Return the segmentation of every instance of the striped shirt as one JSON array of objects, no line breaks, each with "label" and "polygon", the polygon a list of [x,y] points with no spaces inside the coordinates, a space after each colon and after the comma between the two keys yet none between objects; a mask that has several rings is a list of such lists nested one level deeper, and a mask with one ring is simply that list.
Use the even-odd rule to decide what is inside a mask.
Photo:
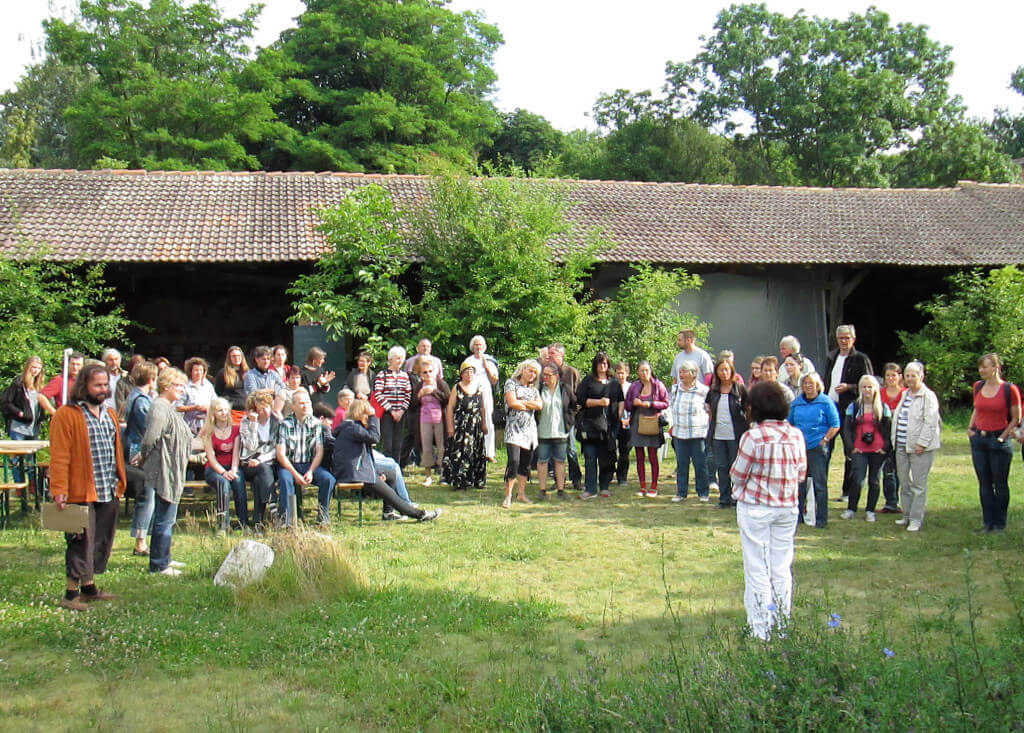
[{"label": "striped shirt", "polygon": [[85,416],[89,440],[94,480],[97,496],[97,502],[109,502],[113,500],[116,492],[118,477],[115,450],[115,436],[119,427],[110,415],[109,409],[101,407],[100,416],[96,417],[84,402],[79,402],[79,406]]},{"label": "striped shirt", "polygon": [[907,439],[909,416],[909,412],[911,401],[911,394],[909,389],[904,391],[903,398],[896,415],[896,436],[895,445],[905,447],[907,443]]},{"label": "striped shirt", "polygon": [[300,422],[294,413],[281,421],[278,427],[277,444],[285,446],[285,454],[293,464],[302,463],[311,463],[315,455],[316,446],[324,444],[323,429],[321,422],[310,415],[305,420]]},{"label": "striped shirt", "polygon": [[740,439],[737,456],[730,470],[733,487],[731,496],[735,501],[774,507],[792,507],[797,505],[799,483],[807,478],[807,465],[805,443],[801,431],[785,421],[767,420],[754,424]]},{"label": "striped shirt", "polygon": [[403,371],[383,370],[376,375],[373,387],[373,394],[377,402],[385,411],[402,410],[407,410],[410,403],[412,391],[409,375]]},{"label": "striped shirt", "polygon": [[700,438],[705,438],[708,432],[709,418],[705,404],[706,396],[710,388],[696,381],[691,388],[686,389],[681,383],[674,385],[670,405],[670,411],[672,423],[672,437],[684,440]]},{"label": "striped shirt", "polygon": [[285,386],[278,373],[274,369],[269,369],[265,372],[261,372],[257,367],[246,372],[243,382],[245,394],[247,395],[262,389],[273,389],[275,394]]}]

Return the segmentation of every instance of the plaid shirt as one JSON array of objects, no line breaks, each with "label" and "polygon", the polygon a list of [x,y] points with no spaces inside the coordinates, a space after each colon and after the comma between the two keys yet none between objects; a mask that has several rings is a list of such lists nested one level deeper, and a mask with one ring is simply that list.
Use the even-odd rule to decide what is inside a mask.
[{"label": "plaid shirt", "polygon": [[775,507],[793,507],[797,505],[799,483],[806,479],[807,469],[805,442],[801,431],[785,421],[767,420],[755,424],[741,437],[736,458],[730,471],[733,486],[732,497],[735,501]]},{"label": "plaid shirt", "polygon": [[706,438],[709,424],[709,418],[705,405],[705,401],[708,391],[708,387],[696,381],[691,389],[684,388],[682,384],[673,385],[670,406],[670,412],[672,424],[672,437],[684,440]]},{"label": "plaid shirt", "polygon": [[323,428],[321,422],[310,415],[301,423],[294,413],[280,422],[278,427],[277,444],[285,446],[285,454],[293,464],[302,463],[311,463],[315,455],[316,445],[323,445]]},{"label": "plaid shirt", "polygon": [[83,401],[77,404],[85,415],[88,434],[94,479],[98,502],[109,502],[114,499],[118,482],[117,464],[115,450],[115,437],[118,427],[107,408],[102,408],[97,418]]}]

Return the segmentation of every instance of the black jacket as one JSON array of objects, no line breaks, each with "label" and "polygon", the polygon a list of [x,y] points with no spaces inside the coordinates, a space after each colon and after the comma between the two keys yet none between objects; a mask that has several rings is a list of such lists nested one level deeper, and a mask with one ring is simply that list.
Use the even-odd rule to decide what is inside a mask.
[{"label": "black jacket", "polygon": [[[747,399],[748,394],[744,385],[734,382],[731,391],[726,395],[735,437],[737,441],[749,427],[746,415]],[[712,441],[715,437],[716,418],[723,394],[717,389],[711,388],[705,400],[711,412],[708,434],[707,438]]]},{"label": "black jacket", "polygon": [[[869,356],[852,348],[843,365],[840,382],[852,387],[839,395],[838,407],[841,421],[844,421],[847,407],[854,402],[858,394],[858,383],[861,377],[866,374],[873,374],[873,369]],[[838,349],[829,353],[824,374],[820,375],[824,378],[824,391],[827,396],[831,389],[832,370],[839,355]]]},{"label": "black jacket", "polygon": [[[25,392],[22,376],[17,376],[0,397],[0,405],[2,409],[6,432],[10,434],[11,420],[21,420],[23,415],[29,414],[30,406]],[[42,412],[42,407],[37,407],[33,428],[33,435],[37,435],[39,429]]]}]

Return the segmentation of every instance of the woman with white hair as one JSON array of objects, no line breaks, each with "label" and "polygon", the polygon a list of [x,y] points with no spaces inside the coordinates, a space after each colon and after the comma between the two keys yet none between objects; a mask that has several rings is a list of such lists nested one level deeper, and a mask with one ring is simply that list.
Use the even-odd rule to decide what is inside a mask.
[{"label": "woman with white hair", "polygon": [[[470,363],[474,368],[475,379],[483,399],[486,420],[491,421],[493,416],[494,406],[493,388],[498,383],[499,377],[498,362],[494,357],[486,353],[487,343],[483,335],[474,335],[469,343],[470,355],[463,361]],[[495,458],[495,436],[493,427],[489,421],[485,435],[485,452],[487,460],[493,462]]]},{"label": "woman with white hair", "polygon": [[524,503],[531,503],[525,493],[525,485],[528,478],[534,452],[538,444],[538,429],[533,413],[544,408],[537,387],[541,369],[538,361],[530,359],[520,363],[511,378],[506,381],[504,388],[506,409],[505,440],[508,458],[505,474],[505,496],[502,506],[507,508],[511,505],[513,485],[518,487],[517,498]]},{"label": "woman with white hair", "polygon": [[377,374],[373,386],[373,398],[383,410],[381,421],[381,439],[379,448],[381,452],[397,461],[401,460],[401,451],[404,435],[404,418],[409,407],[412,394],[412,384],[408,374],[402,369],[406,356],[405,348],[395,345],[388,351],[388,367]]},{"label": "woman with white hair", "polygon": [[795,336],[783,336],[779,343],[779,365],[785,365],[787,356],[794,355],[800,357],[800,375],[805,376],[815,371],[814,363],[800,352],[800,340]]},{"label": "woman with white hair", "polygon": [[891,437],[894,450],[904,516],[896,521],[897,525],[906,526],[908,531],[916,532],[921,529],[925,512],[928,476],[940,445],[941,424],[938,401],[935,393],[924,384],[924,365],[914,360],[904,367],[904,381],[906,390],[892,422]]}]

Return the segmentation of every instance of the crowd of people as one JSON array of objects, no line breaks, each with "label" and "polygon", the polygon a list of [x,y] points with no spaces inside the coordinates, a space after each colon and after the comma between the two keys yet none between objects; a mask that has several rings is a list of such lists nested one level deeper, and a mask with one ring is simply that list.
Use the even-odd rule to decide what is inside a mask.
[{"label": "crowd of people", "polygon": [[[441,510],[423,511],[409,496],[403,473],[418,462],[427,487],[437,480],[457,491],[485,488],[488,463],[495,460],[496,411],[503,420],[506,461],[502,506],[531,501],[526,489],[532,471],[538,472],[537,500],[547,500],[552,480],[557,498],[596,499],[626,486],[633,457],[639,497],[658,498],[664,452],[670,445],[677,459],[672,502],[684,502],[689,494],[691,466],[697,501],[708,502],[716,491],[720,509],[735,508],[743,542],[747,584],[745,599],[751,630],[765,639],[790,606],[793,537],[800,523],[822,530],[829,522],[828,466],[839,438],[843,463],[842,519],[857,517],[866,480],[865,520],[892,513],[912,533],[924,525],[929,473],[939,446],[941,429],[937,396],[925,385],[923,364],[888,364],[877,377],[869,357],[855,348],[855,327],[841,324],[835,332],[837,345],[819,372],[792,335],[780,339],[779,356],[756,357],[746,378],[737,370],[733,352],[721,351],[715,359],[697,345],[693,331],[680,331],[670,380],[660,381],[647,361],[638,362],[632,382],[630,365],[597,352],[585,376],[565,362],[565,347],[554,342],[515,366],[501,386],[501,410],[494,409],[500,370],[483,337],[474,335],[451,388],[429,339],[420,340],[411,356],[399,345],[389,349],[386,366],[375,373],[370,352],[359,352],[332,409],[321,398],[334,387],[336,373],[325,368],[325,351],[313,347],[301,367],[289,365],[285,346],[257,346],[249,355],[232,345],[214,376],[206,359],[193,356],[179,371],[166,360],[134,356],[124,371],[120,352],[108,348],[97,362],[73,352],[63,372],[47,382],[41,358],[31,357],[0,400],[11,439],[37,438],[44,416],[51,415],[51,494],[60,507],[71,502],[89,506],[89,525],[83,533],[68,535],[66,607],[81,610],[98,597],[93,577],[104,570],[116,527],[118,497],[129,489],[136,499],[131,529],[135,554],[148,557],[150,571],[177,576],[182,565],[171,558],[172,530],[189,471],[204,479],[216,497],[219,527],[259,530],[274,521],[289,526],[301,517],[304,489],[316,486],[316,522],[326,527],[335,483],[356,483],[383,501],[383,519],[433,520]],[[979,360],[969,435],[986,533],[1005,529],[1012,444],[1021,420],[1021,391],[1003,380],[1000,357],[989,353]]]}]

